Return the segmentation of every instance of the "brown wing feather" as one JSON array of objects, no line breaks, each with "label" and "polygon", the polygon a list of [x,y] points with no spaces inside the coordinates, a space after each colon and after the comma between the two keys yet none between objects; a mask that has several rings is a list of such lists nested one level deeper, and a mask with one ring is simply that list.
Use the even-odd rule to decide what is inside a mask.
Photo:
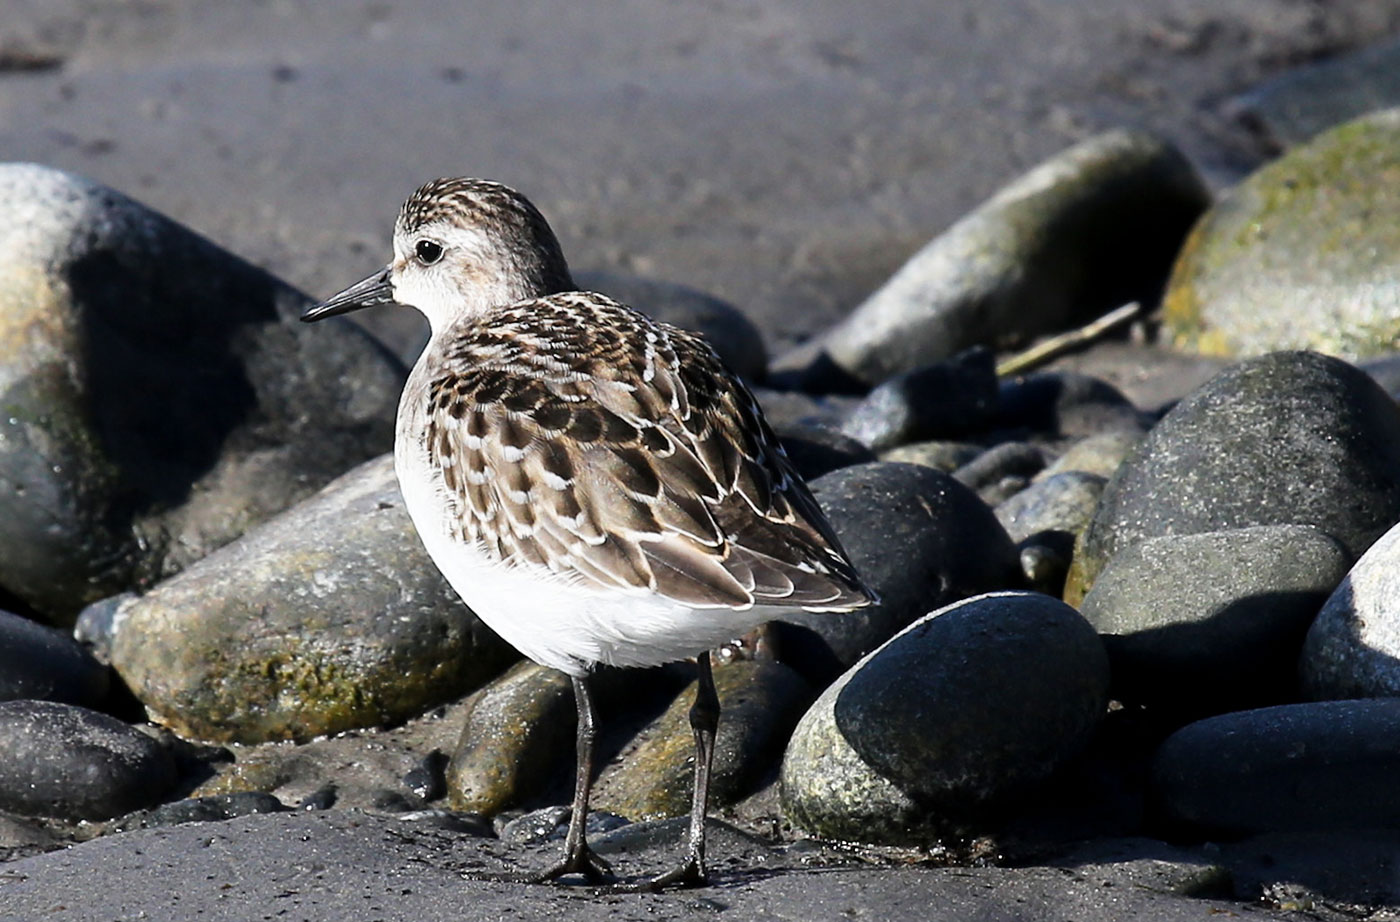
[{"label": "brown wing feather", "polygon": [[597,294],[568,293],[522,302],[460,326],[443,358],[447,369],[430,387],[428,448],[461,524],[461,536],[508,560],[539,564],[594,585],[652,591],[690,606],[742,608],[754,604],[846,609],[868,604],[870,597],[813,498],[787,461],[749,392],[699,337],[656,322]]}]

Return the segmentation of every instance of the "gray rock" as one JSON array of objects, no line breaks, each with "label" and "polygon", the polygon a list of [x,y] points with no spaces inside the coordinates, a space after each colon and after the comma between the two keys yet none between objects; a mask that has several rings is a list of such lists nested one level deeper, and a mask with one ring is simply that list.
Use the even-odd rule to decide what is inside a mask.
[{"label": "gray rock", "polygon": [[902,445],[881,453],[879,457],[880,461],[899,462],[917,464],[950,474],[973,460],[985,450],[984,446],[972,443],[935,440]]},{"label": "gray rock", "polygon": [[1047,465],[1047,453],[1041,447],[1024,442],[1006,442],[989,448],[952,473],[954,478],[976,492],[989,505],[996,506],[1027,487],[1034,476]]},{"label": "gray rock", "polygon": [[955,603],[916,622],[852,668],[820,697],[797,726],[782,766],[782,802],[790,819],[813,834],[832,839],[899,844],[928,842],[940,828],[976,827],[1012,800],[1026,796],[1085,745],[1105,712],[1109,678],[1107,658],[1091,627],[1072,609],[1053,598],[1031,593],[994,593]]},{"label": "gray rock", "polygon": [[1313,699],[1400,696],[1400,525],[1389,529],[1360,559],[1332,593],[1309,628],[1299,662],[1303,689]]},{"label": "gray rock", "polygon": [[308,500],[121,607],[112,663],[155,720],[185,735],[215,741],[254,742],[273,739],[303,739],[348,729],[401,721],[467,691],[501,671],[517,654],[463,606],[428,558],[403,507],[389,456],[362,465]]},{"label": "gray rock", "polygon": [[870,384],[976,345],[1006,346],[1073,325],[1132,300],[1152,298],[1190,225],[1210,201],[1204,183],[1178,150],[1152,135],[1119,130],[1096,136],[1058,155],[1016,180],[922,249],[880,289],[820,341],[836,367]]},{"label": "gray rock", "polygon": [[[498,835],[502,842],[514,845],[536,845],[564,841],[571,818],[571,809],[567,804],[538,809],[515,817],[500,825]],[[630,825],[630,821],[623,817],[604,811],[590,810],[585,825],[585,832],[595,849],[600,837],[609,832]]]},{"label": "gray rock", "polygon": [[1084,529],[1092,517],[1106,482],[1106,477],[1081,471],[1069,470],[1047,478],[1033,481],[1031,485],[996,506],[993,512],[1013,540],[1019,543],[1037,533],[1053,531],[1076,535]]},{"label": "gray rock", "polygon": [[1002,381],[997,400],[998,412],[995,422],[998,427],[1011,430],[1024,429],[1056,436],[1079,438],[1114,431],[1142,434],[1150,427],[1145,417],[1114,385],[1093,376],[1067,371],[1037,373]]},{"label": "gray rock", "polygon": [[5,611],[0,611],[0,701],[19,699],[39,699],[93,707],[105,699],[109,686],[109,670],[67,633],[41,625]]},{"label": "gray rock", "polygon": [[1209,355],[1246,356],[1284,349],[1310,349],[1350,359],[1391,353],[1400,334],[1400,297],[1395,289],[1392,255],[1400,246],[1400,194],[1391,183],[1378,180],[1400,169],[1400,108],[1368,115],[1331,130],[1270,163],[1227,192],[1194,228],[1175,266],[1164,300],[1164,322],[1176,346]]},{"label": "gray rock", "polygon": [[270,793],[246,791],[234,794],[196,797],[176,801],[124,816],[112,824],[112,831],[124,832],[136,829],[153,828],[199,822],[217,822],[258,813],[282,812],[290,809]]},{"label": "gray rock", "polygon": [[842,431],[878,452],[912,441],[956,437],[980,429],[997,408],[998,388],[994,357],[986,348],[976,348],[942,362],[934,363],[896,376],[881,383],[854,408],[843,423]]},{"label": "gray rock", "polygon": [[1310,526],[1280,525],[1146,539],[1115,554],[1081,604],[1081,613],[1101,634],[1113,665],[1116,696],[1126,702],[1144,704],[1171,713],[1209,714],[1291,700],[1296,690],[1296,664],[1304,635],[1326,598],[1346,574],[1351,557],[1334,539]]},{"label": "gray rock", "polygon": [[798,391],[756,387],[751,390],[759,403],[769,424],[779,435],[794,427],[800,429],[815,424],[838,430],[847,416],[861,402],[859,397],[833,394],[813,395]]},{"label": "gray rock", "polygon": [[1129,430],[1116,430],[1087,437],[1073,443],[1053,462],[1032,479],[1038,481],[1067,472],[1080,472],[1097,475],[1106,478],[1112,477],[1127,456],[1142,440],[1145,433]]},{"label": "gray rock", "polygon": [[633,307],[654,319],[703,334],[730,369],[750,381],[762,381],[767,371],[767,354],[761,333],[751,320],[735,306],[713,295],[679,284],[607,271],[574,271],[574,281],[581,289],[599,291]]},{"label": "gray rock", "polygon": [[1275,524],[1310,524],[1337,539],[1354,559],[1400,517],[1400,409],[1367,375],[1345,362],[1313,353],[1283,352],[1247,360],[1227,369],[1180,403],[1158,423],[1108,483],[1093,521],[1083,534],[1066,589],[1066,601],[1077,604],[1114,553],[1144,538]]},{"label": "gray rock", "polygon": [[812,489],[862,576],[880,594],[881,603],[853,613],[791,613],[774,630],[781,658],[815,683],[825,684],[906,625],[931,610],[978,593],[1021,586],[1016,549],[989,508],[961,484],[945,474],[915,465],[881,462],[844,468],[813,481]]},{"label": "gray rock", "polygon": [[791,423],[778,431],[782,446],[799,474],[808,481],[838,469],[877,460],[874,452],[857,440],[835,428],[820,424]]},{"label": "gray rock", "polygon": [[1229,102],[1228,108],[1237,120],[1256,133],[1267,146],[1276,151],[1307,140],[1341,122],[1378,110],[1400,105],[1400,42],[1390,40],[1300,67],[1291,68]]},{"label": "gray rock", "polygon": [[21,700],[0,702],[0,809],[24,815],[70,820],[98,820],[117,816],[157,802],[175,780],[175,770],[169,755],[156,741],[120,720],[84,708],[52,702]]},{"label": "gray rock", "polygon": [[[715,808],[731,805],[754,791],[762,780],[773,773],[795,725],[815,694],[810,686],[792,668],[775,662],[742,659],[716,665],[713,672],[721,707],[711,780],[710,799]],[[668,709],[641,731],[633,741],[606,766],[596,781],[593,803],[599,808],[637,821],[687,815],[690,809],[694,766],[693,735],[688,716],[694,697],[694,683],[679,693]]]},{"label": "gray rock", "polygon": [[1393,781],[1400,770],[1400,700],[1376,699],[1291,704],[1227,714],[1192,723],[1173,734],[1161,746],[1152,765],[1152,793],[1164,820],[1196,835],[1240,835],[1268,831],[1400,827],[1400,795]]},{"label": "gray rock", "polygon": [[295,290],[123,195],[67,173],[31,164],[0,164],[0,297],[7,319],[0,336],[0,404],[0,481],[0,588],[57,623],[71,624],[83,604],[170,575],[318,488],[353,464],[388,448],[403,367],[363,333],[345,322],[314,339],[293,320],[306,299]]}]

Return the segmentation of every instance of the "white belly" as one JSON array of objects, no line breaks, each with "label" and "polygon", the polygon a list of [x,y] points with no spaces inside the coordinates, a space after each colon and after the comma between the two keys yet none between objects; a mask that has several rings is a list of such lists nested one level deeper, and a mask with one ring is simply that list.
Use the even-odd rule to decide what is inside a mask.
[{"label": "white belly", "polygon": [[742,634],[771,617],[762,610],[693,609],[646,592],[609,591],[582,585],[536,565],[510,565],[491,559],[480,549],[457,540],[448,518],[450,508],[439,477],[415,438],[405,438],[401,407],[400,437],[396,440],[396,471],[407,509],[431,558],[460,597],[485,623],[532,661],[578,676],[594,664],[648,667],[687,658]]}]

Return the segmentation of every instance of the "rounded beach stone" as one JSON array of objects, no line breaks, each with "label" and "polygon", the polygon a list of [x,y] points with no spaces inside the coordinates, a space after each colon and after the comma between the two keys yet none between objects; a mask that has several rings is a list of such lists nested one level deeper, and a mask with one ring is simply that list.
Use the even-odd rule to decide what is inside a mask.
[{"label": "rounded beach stone", "polygon": [[93,707],[105,698],[110,684],[108,667],[99,662],[68,633],[42,625],[8,612],[0,611],[0,700],[39,699]]},{"label": "rounded beach stone", "polygon": [[1337,127],[1274,160],[1222,196],[1191,233],[1178,259],[1164,301],[1166,324],[1177,346],[1217,355],[1242,356],[1284,349],[1311,349],[1352,359],[1392,352],[1400,332],[1400,292],[1396,288],[1393,255],[1400,247],[1400,191],[1389,178],[1400,168],[1400,108],[1370,114]]},{"label": "rounded beach stone", "polygon": [[1400,696],[1400,524],[1385,533],[1358,561],[1322,607],[1307,633],[1300,661],[1300,672],[1304,692],[1313,699]]},{"label": "rounded beach stone", "polygon": [[491,816],[526,800],[547,788],[560,768],[572,765],[576,710],[570,678],[559,671],[524,660],[476,692],[469,701],[462,733],[447,770],[448,797],[451,808]]},{"label": "rounded beach stone", "polygon": [[1287,701],[1295,695],[1297,657],[1304,636],[1327,596],[1345,576],[1351,557],[1333,538],[1310,526],[1282,525],[1150,538],[1124,549],[1113,557],[1081,605],[1081,613],[1101,633],[1112,664],[1116,698],[1176,713],[1206,714]]},{"label": "rounded beach stone", "polygon": [[24,815],[71,820],[100,820],[118,816],[157,802],[174,782],[175,770],[169,754],[155,740],[118,719],[84,708],[52,702],[19,700],[0,703],[0,809]]},{"label": "rounded beach stone", "polygon": [[986,348],[975,348],[942,362],[934,363],[896,376],[880,384],[853,409],[842,425],[842,431],[878,452],[912,441],[959,436],[980,429],[997,408],[998,388],[994,357]]},{"label": "rounded beach stone", "polygon": [[1140,434],[1150,428],[1145,417],[1114,385],[1093,376],[1067,371],[1057,371],[1032,374],[1003,381],[999,389],[996,426],[1003,429],[1027,429],[1056,436],[1083,437],[1114,431],[1123,431]]},{"label": "rounded beach stone", "polygon": [[1087,437],[1075,442],[1055,461],[1035,476],[1034,480],[1040,480],[1055,476],[1061,473],[1075,471],[1098,475],[1104,478],[1112,477],[1124,460],[1143,439],[1144,433],[1140,431],[1116,430]]},{"label": "rounded beach stone", "polygon": [[1400,517],[1400,408],[1364,373],[1348,363],[1315,353],[1280,351],[1232,365],[1182,401],[1159,422],[1108,482],[1094,517],[1079,543],[1066,589],[1066,601],[1077,604],[1115,553],[1145,538],[1276,524],[1309,524],[1337,539],[1353,560]]},{"label": "rounded beach stone", "polygon": [[976,345],[1008,345],[1079,323],[1133,300],[1153,298],[1191,224],[1209,203],[1209,194],[1199,175],[1177,149],[1151,134],[1118,130],[1095,136],[1067,150],[1020,177],[924,247],[887,282],[820,341],[826,355],[839,369],[871,385]]},{"label": "rounded beach stone", "polygon": [[983,822],[1001,806],[1027,794],[1085,746],[1106,710],[1109,676],[1107,657],[1093,629],[1072,609],[1057,600],[1035,593],[993,593],[958,602],[919,620],[857,664],[821,695],[794,731],[781,771],[782,803],[790,818],[809,832],[826,838],[893,843],[920,841],[932,827]]},{"label": "rounded beach stone", "polygon": [[186,736],[220,742],[309,738],[348,729],[398,722],[472,689],[499,672],[518,655],[459,601],[426,554],[404,509],[389,455],[351,471],[319,493],[120,608],[113,646],[113,665],[155,720]]},{"label": "rounded beach stone", "polygon": [[1106,482],[1104,476],[1071,470],[1037,481],[996,506],[993,512],[1013,540],[1019,542],[1042,532],[1053,531],[1076,535],[1085,528],[1093,515]]},{"label": "rounded beach stone", "polygon": [[84,604],[168,576],[310,493],[343,471],[391,446],[393,416],[405,369],[380,346],[347,321],[314,335],[294,319],[308,299],[294,289],[127,197],[74,175],[33,164],[0,164],[0,330],[0,377],[5,383],[5,407],[0,419],[0,588],[55,623],[70,625]]},{"label": "rounded beach stone", "polygon": [[[711,779],[710,803],[717,807],[731,805],[750,793],[776,767],[792,730],[814,695],[812,687],[791,668],[772,661],[739,660],[714,666],[713,673],[721,707]],[[694,768],[693,734],[688,715],[696,694],[694,682],[679,693],[669,708],[641,732],[603,771],[596,782],[593,804],[599,809],[622,815],[633,821],[687,815],[690,810]]]},{"label": "rounded beach stone", "polygon": [[781,659],[802,671],[809,680],[827,682],[910,622],[931,610],[978,593],[1022,586],[1017,549],[989,508],[967,488],[946,474],[917,465],[879,462],[848,467],[823,476],[810,485],[860,574],[880,594],[881,603],[850,613],[789,613],[775,631]]},{"label": "rounded beach stone", "polygon": [[1400,827],[1400,798],[1394,780],[1400,772],[1400,699],[1371,699],[1292,704],[1226,714],[1189,724],[1169,737],[1158,750],[1151,768],[1151,791],[1163,820],[1197,835],[1238,836],[1264,831]]}]

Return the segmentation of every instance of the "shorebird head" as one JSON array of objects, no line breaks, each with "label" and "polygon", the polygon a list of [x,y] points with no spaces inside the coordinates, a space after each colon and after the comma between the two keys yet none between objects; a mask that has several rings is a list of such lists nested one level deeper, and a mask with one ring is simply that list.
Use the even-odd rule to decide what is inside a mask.
[{"label": "shorebird head", "polygon": [[530,298],[574,289],[559,243],[545,219],[530,201],[509,186],[478,179],[452,178],[430,181],[412,194],[400,210],[393,237],[393,262],[332,297],[307,309],[300,318],[307,322],[393,301],[420,310],[436,332],[457,319]]}]

